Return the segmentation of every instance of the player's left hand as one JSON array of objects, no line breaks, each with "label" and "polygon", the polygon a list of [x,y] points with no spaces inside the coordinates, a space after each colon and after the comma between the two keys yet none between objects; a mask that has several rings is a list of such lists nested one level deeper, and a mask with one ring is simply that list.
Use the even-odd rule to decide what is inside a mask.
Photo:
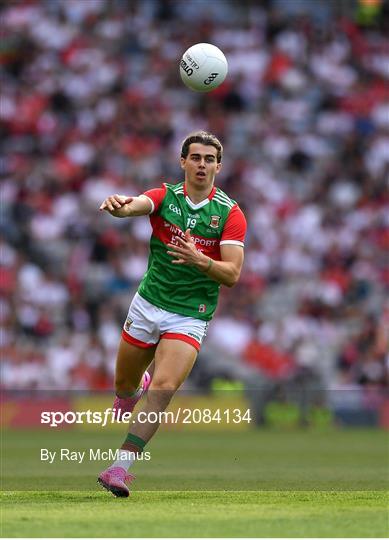
[{"label": "player's left hand", "polygon": [[183,238],[176,236],[175,241],[176,239],[177,244],[168,243],[168,247],[171,249],[167,253],[176,258],[172,260],[173,265],[174,264],[192,265],[197,266],[201,260],[203,256],[200,251],[198,251],[192,237],[191,238],[190,229],[185,230],[185,237]]}]

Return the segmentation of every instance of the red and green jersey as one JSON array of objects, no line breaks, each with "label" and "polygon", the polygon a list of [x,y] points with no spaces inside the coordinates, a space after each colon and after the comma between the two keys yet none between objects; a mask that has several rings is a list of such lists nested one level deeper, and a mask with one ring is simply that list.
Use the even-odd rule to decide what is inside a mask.
[{"label": "red and green jersey", "polygon": [[216,308],[220,285],[195,267],[172,264],[172,257],[167,254],[167,244],[174,243],[177,236],[184,237],[185,230],[189,228],[197,249],[215,260],[221,260],[220,246],[224,244],[232,244],[243,246],[246,229],[246,220],[238,205],[221,190],[215,186],[206,200],[194,205],[186,193],[185,183],[175,184],[163,184],[163,187],[149,190],[144,193],[152,203],[152,210],[150,216],[152,231],[148,269],[139,287],[138,291],[141,296],[156,306],[171,312],[204,320],[210,320]]}]

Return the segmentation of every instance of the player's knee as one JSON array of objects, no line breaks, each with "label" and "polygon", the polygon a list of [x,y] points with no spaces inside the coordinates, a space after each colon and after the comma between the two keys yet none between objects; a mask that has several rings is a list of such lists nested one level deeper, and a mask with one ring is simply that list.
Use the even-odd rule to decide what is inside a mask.
[{"label": "player's knee", "polygon": [[179,387],[180,385],[181,384],[173,380],[164,378],[156,378],[154,377],[152,381],[150,386],[150,390],[155,391],[162,391],[168,393],[174,393]]}]

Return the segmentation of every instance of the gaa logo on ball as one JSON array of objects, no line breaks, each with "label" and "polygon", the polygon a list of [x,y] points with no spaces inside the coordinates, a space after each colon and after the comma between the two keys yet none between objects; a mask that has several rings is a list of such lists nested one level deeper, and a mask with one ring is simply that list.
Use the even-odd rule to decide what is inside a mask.
[{"label": "gaa logo on ball", "polygon": [[215,89],[225,80],[228,70],[228,64],[225,56],[219,48],[211,44],[205,43],[200,43],[190,47],[184,54],[180,62],[180,72],[181,78],[185,85],[192,90],[200,92],[208,92]]}]

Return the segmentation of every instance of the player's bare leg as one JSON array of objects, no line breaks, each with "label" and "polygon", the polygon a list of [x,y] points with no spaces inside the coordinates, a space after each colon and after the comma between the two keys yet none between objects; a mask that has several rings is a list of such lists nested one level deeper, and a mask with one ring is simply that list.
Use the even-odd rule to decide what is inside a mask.
[{"label": "player's bare leg", "polygon": [[[146,403],[140,412],[142,412],[142,420],[150,412],[160,412],[165,411],[175,393],[186,379],[190,372],[197,357],[197,352],[194,347],[183,341],[178,340],[162,339],[159,343],[155,355],[155,368],[153,378],[147,395],[147,399]],[[146,443],[149,441],[159,427],[159,423],[139,422],[136,418],[128,434],[142,439]],[[134,450],[130,443],[126,443],[121,447]]]},{"label": "player's bare leg", "polygon": [[144,373],[151,363],[155,354],[156,346],[148,348],[141,348],[127,342],[121,337],[118,350],[115,373],[115,391],[117,396],[123,398],[131,396],[139,387]]},{"label": "player's bare leg", "polygon": [[[155,368],[146,403],[142,409],[143,417],[151,412],[159,413],[165,410],[174,394],[189,374],[197,357],[196,349],[184,341],[163,339],[159,343],[155,352]],[[127,474],[127,470],[134,461],[134,456],[141,453],[145,444],[149,441],[159,427],[159,422],[140,422],[136,419],[129,432],[121,448],[119,457],[112,466],[101,473],[98,480],[101,485],[118,497],[126,497],[130,494],[127,484],[133,480],[135,476]]]},{"label": "player's bare leg", "polygon": [[124,413],[132,412],[136,404],[149,387],[151,380],[150,372],[146,371],[153,359],[155,352],[156,346],[148,348],[141,348],[127,342],[121,337],[117,358],[115,377],[115,386],[116,396],[113,407],[116,411],[115,416],[119,421]]}]

